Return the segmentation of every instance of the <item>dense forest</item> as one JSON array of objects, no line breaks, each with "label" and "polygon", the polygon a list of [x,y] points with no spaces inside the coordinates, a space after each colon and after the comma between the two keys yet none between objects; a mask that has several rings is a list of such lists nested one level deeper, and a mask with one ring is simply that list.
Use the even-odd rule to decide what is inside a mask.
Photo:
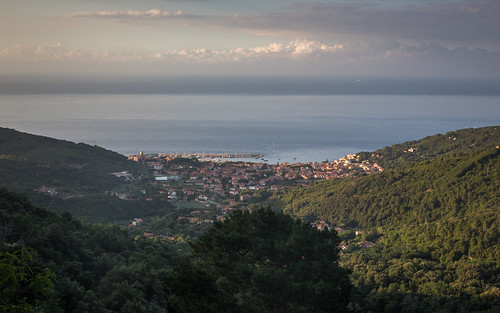
[{"label": "dense forest", "polygon": [[348,312],[351,286],[347,271],[339,266],[337,245],[340,240],[334,231],[321,232],[286,215],[263,208],[252,213],[236,211],[224,221],[218,222],[192,246],[192,254],[186,244],[172,244],[168,240],[148,239],[142,236],[131,237],[124,229],[116,226],[88,225],[80,222],[67,213],[60,216],[32,205],[24,197],[0,188],[0,312],[135,312],[339,312]]},{"label": "dense forest", "polygon": [[405,165],[411,162],[419,162],[448,154],[466,153],[485,149],[494,148],[500,144],[500,126],[491,126],[489,127],[463,129],[455,131],[451,131],[444,134],[437,134],[413,141],[409,141],[399,144],[395,144],[389,147],[382,148],[373,152],[362,152],[358,153],[359,157],[358,161],[367,160],[378,163],[385,168],[392,168]]},{"label": "dense forest", "polygon": [[[9,272],[4,260],[17,259],[12,257],[24,250],[31,256],[22,262],[9,262],[14,265],[23,266],[38,275],[47,270],[54,274],[54,278],[43,293],[35,293],[31,291],[35,286],[22,275],[23,271],[16,270],[20,286],[11,285],[13,281],[3,281],[0,287],[3,304],[18,305],[23,302],[39,312],[167,312],[168,302],[160,274],[173,265],[178,254],[174,248],[167,244],[150,240],[140,237],[135,240],[131,238],[125,229],[117,226],[93,225],[84,224],[67,213],[60,216],[32,205],[25,198],[4,189],[0,189],[0,249],[3,253],[0,271]],[[9,310],[2,306],[3,312],[24,312],[19,310]],[[9,292],[17,296],[7,296],[10,288],[17,289]]]},{"label": "dense forest", "polygon": [[304,189],[298,189],[272,198],[272,204],[286,213],[311,221],[322,219],[336,226],[363,231],[363,238],[375,244],[365,249],[348,243],[354,239],[352,233],[341,234],[349,247],[343,254],[343,265],[353,270],[352,278],[355,285],[354,299],[364,311],[383,312],[469,312],[499,309],[500,299],[500,218],[500,148],[493,148],[468,153],[448,154],[417,163],[411,163],[368,176],[326,181]]},{"label": "dense forest", "polygon": [[230,312],[238,313],[267,312],[272,313],[307,312],[349,312],[349,307],[351,286],[347,270],[339,267],[337,245],[340,241],[335,231],[319,231],[302,222],[282,213],[275,213],[269,209],[259,209],[252,212],[246,211],[235,211],[225,221],[217,223],[192,245],[192,254],[188,260],[178,265],[168,278],[172,304],[181,312],[189,313]]}]

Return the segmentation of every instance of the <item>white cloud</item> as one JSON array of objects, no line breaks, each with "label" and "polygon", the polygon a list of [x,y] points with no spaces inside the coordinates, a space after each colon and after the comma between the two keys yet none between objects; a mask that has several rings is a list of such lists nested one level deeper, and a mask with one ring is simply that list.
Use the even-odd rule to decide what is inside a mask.
[{"label": "white cloud", "polygon": [[179,50],[160,52],[149,55],[157,59],[161,59],[166,61],[171,60],[193,60],[199,62],[217,63],[236,62],[252,62],[272,59],[289,60],[324,57],[334,54],[342,49],[342,44],[327,45],[329,44],[314,41],[310,41],[302,39],[298,39],[286,45],[279,43],[272,43],[266,46],[261,46],[250,48],[240,48],[224,50],[201,49]]},{"label": "white cloud", "polygon": [[423,44],[409,44],[405,42],[392,41],[388,42],[373,40],[334,44],[302,39],[297,39],[286,44],[275,42],[265,45],[247,48],[221,49],[211,49],[205,48],[162,51],[151,51],[147,53],[120,53],[84,51],[72,50],[59,43],[45,46],[14,46],[0,51],[0,64],[2,68],[17,71],[22,68],[27,69],[47,67],[66,70],[76,68],[101,72],[111,68],[127,71],[148,71],[155,72],[170,71],[196,73],[206,71],[232,73],[271,73],[304,74],[369,75],[427,76],[499,77],[500,69],[500,52],[491,52],[481,49],[473,49],[465,46],[449,49],[437,43]]},{"label": "white cloud", "polygon": [[101,11],[93,12],[87,11],[70,13],[65,17],[74,18],[129,18],[154,18],[176,16],[180,16],[184,14],[182,11],[172,12],[158,9],[154,8],[147,11],[130,10],[124,11],[125,10],[113,11]]},{"label": "white cloud", "polygon": [[298,39],[286,45],[279,43],[272,43],[266,46],[260,46],[251,48],[219,49],[208,49],[204,48],[175,50],[160,52],[158,51],[146,54],[132,54],[101,52],[102,53],[90,52],[74,51],[65,47],[60,43],[44,46],[40,45],[35,47],[25,46],[14,46],[0,51],[0,58],[18,58],[26,60],[39,61],[43,60],[62,61],[80,60],[86,62],[98,61],[117,62],[156,62],[161,61],[170,62],[181,61],[179,62],[192,61],[214,63],[237,62],[251,62],[271,58],[285,59],[314,58],[330,55],[342,50],[342,44],[329,45],[329,44],[301,39]]}]

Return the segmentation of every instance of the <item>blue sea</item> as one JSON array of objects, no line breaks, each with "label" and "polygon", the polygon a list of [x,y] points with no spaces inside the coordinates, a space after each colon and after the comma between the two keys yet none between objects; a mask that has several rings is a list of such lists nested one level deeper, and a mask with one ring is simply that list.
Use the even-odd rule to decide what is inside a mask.
[{"label": "blue sea", "polygon": [[229,95],[177,94],[18,94],[12,95],[2,94],[0,98],[0,126],[16,129],[20,131],[99,146],[124,154],[137,154],[141,149],[145,153],[227,153],[236,152],[263,153],[269,162],[311,162],[337,159],[342,156],[361,151],[372,151],[382,147],[439,133],[466,128],[500,125],[500,96],[458,95],[261,95],[233,94]]}]

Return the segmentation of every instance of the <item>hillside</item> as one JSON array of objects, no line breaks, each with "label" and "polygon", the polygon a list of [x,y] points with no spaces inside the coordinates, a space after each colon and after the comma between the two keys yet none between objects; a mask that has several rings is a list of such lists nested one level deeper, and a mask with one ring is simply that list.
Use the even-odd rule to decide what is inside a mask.
[{"label": "hillside", "polygon": [[[168,305],[166,291],[162,282],[162,274],[174,264],[178,255],[170,245],[141,238],[135,240],[131,238],[125,229],[117,226],[91,225],[83,223],[66,213],[59,216],[47,210],[34,206],[25,198],[7,190],[0,188],[0,274],[0,312],[7,312],[125,312],[166,312]],[[44,286],[34,286],[25,282],[36,277],[43,270],[47,269],[56,275],[51,284]],[[14,310],[9,304],[22,302],[22,295],[30,294],[24,302],[37,310]],[[43,289],[39,294],[22,292],[34,288]],[[4,275],[11,272],[15,278],[5,282]],[[16,264],[28,269],[24,273],[17,268]],[[20,282],[16,287],[14,279],[18,276]],[[31,257],[24,257],[28,252]]]},{"label": "hillside", "polygon": [[100,190],[114,185],[121,180],[114,179],[109,173],[121,171],[137,171],[137,164],[129,161],[124,156],[100,147],[66,141],[19,132],[12,129],[0,128],[0,169],[2,173],[0,180],[0,186],[9,186],[10,188],[31,189],[46,185],[65,188],[80,192],[87,190]]},{"label": "hillside", "polygon": [[442,155],[458,153],[466,153],[486,149],[493,148],[500,145],[500,126],[490,126],[492,127],[474,128],[457,130],[448,132],[444,134],[437,134],[413,141],[409,141],[399,144],[395,144],[389,147],[385,147],[372,152],[364,152],[358,153],[360,160],[368,160],[376,162],[386,168],[392,168],[406,164],[410,162],[419,162],[437,157]]},{"label": "hillside", "polygon": [[265,209],[250,212],[235,211],[223,221],[217,222],[195,243],[191,245],[177,243],[167,238],[130,237],[124,227],[86,224],[75,219],[68,213],[58,215],[34,206],[25,198],[0,187],[0,312],[79,312],[163,313],[168,312],[264,312],[330,312],[347,313],[351,287],[348,270],[338,267],[339,252],[336,248],[339,239],[336,233],[319,231],[284,214]]},{"label": "hillside", "polygon": [[333,223],[369,229],[404,221],[422,223],[434,221],[447,216],[452,212],[454,216],[484,210],[498,208],[500,197],[498,190],[500,182],[500,149],[496,148],[467,154],[443,156],[419,163],[412,163],[376,174],[318,182],[311,187],[297,189],[274,198],[284,206],[284,211],[292,215],[308,219],[320,218]]},{"label": "hillside", "polygon": [[[500,148],[472,149],[459,145],[458,149],[444,153],[436,152],[439,156],[420,162],[410,162],[405,165],[391,168],[381,173],[358,177],[320,182],[308,188],[294,190],[272,198],[271,203],[285,212],[310,221],[323,220],[346,229],[362,231],[364,235],[355,237],[352,230],[341,234],[347,248],[344,252],[343,265],[353,269],[352,279],[355,286],[354,298],[362,310],[377,312],[493,312],[499,309],[500,301],[500,191]],[[363,240],[375,244],[368,248],[359,248]],[[437,148],[433,151],[445,151],[449,148]],[[471,138],[464,138],[462,142],[472,142]]]},{"label": "hillside", "polygon": [[143,169],[138,163],[130,161],[124,156],[100,147],[23,133],[12,129],[0,128],[0,187],[26,194],[33,203],[60,213],[67,211],[80,218],[92,222],[101,222],[106,223],[118,220],[128,220],[139,214],[144,216],[157,214],[166,205],[157,203],[133,203],[121,200],[116,197],[105,195],[106,192],[126,190],[134,181],[130,181],[109,174],[115,172],[127,171],[139,178]]},{"label": "hillside", "polygon": [[50,166],[63,166],[69,168],[85,168],[97,171],[111,172],[130,168],[131,164],[124,156],[109,150],[96,146],[92,146],[82,143],[77,144],[69,141],[59,140],[47,137],[29,134],[6,128],[0,128],[0,159],[22,160]]}]

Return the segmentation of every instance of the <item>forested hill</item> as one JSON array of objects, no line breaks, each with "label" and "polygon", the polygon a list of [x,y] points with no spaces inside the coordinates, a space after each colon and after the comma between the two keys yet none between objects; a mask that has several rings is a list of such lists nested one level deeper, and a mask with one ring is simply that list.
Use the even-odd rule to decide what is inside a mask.
[{"label": "forested hill", "polygon": [[[132,239],[126,230],[117,226],[91,225],[83,223],[66,213],[59,216],[45,209],[35,207],[25,198],[0,187],[0,312],[49,312],[53,313],[72,312],[166,312],[168,305],[164,286],[162,282],[161,273],[171,267],[177,255],[169,245],[142,238]],[[47,272],[55,274],[55,277],[49,275],[47,281]]]},{"label": "forested hill", "polygon": [[284,212],[310,221],[323,220],[345,229],[363,231],[362,239],[375,245],[369,248],[359,248],[359,237],[350,236],[349,231],[341,235],[348,247],[344,254],[344,266],[353,269],[352,279],[355,286],[354,299],[365,312],[497,312],[500,306],[500,147],[487,149],[470,151],[466,153],[447,153],[422,162],[412,162],[371,175],[320,182],[308,188],[294,190],[276,197],[271,202],[278,208],[283,208]]},{"label": "forested hill", "polygon": [[[283,194],[276,198],[283,206],[284,211],[292,215],[308,219],[322,219],[334,224],[347,225],[368,229],[401,223],[410,224],[415,223],[419,225],[450,219],[458,222],[467,217],[486,217],[498,212],[500,201],[500,148],[486,150],[464,154],[447,155],[419,163],[413,163],[374,174],[345,179],[330,180],[317,183],[310,187],[299,189]],[[468,224],[471,219],[465,219]]]},{"label": "forested hill", "polygon": [[0,128],[0,187],[4,187],[10,190],[26,194],[34,204],[58,212],[68,211],[80,218],[94,222],[105,222],[128,219],[139,212],[151,213],[151,209],[125,202],[113,197],[105,195],[106,191],[117,190],[130,183],[123,179],[109,174],[115,172],[129,171],[137,177],[143,173],[137,162],[128,161],[126,157],[117,153],[102,148],[81,143],[76,143],[23,133],[12,129]]},{"label": "forested hill", "polygon": [[22,160],[44,164],[48,166],[65,166],[71,168],[78,168],[85,167],[92,170],[96,170],[112,172],[130,167],[131,163],[127,161],[126,157],[115,152],[96,146],[92,146],[81,143],[77,144],[69,141],[59,140],[47,137],[24,133],[8,128],[0,128],[0,159]]},{"label": "forested hill", "polygon": [[376,162],[385,168],[392,168],[406,164],[409,162],[419,162],[443,155],[457,153],[466,153],[495,147],[500,145],[500,126],[491,126],[491,127],[463,129],[455,131],[451,131],[444,134],[438,134],[426,137],[422,139],[414,141],[410,141],[382,148],[373,152],[364,152],[358,153],[360,160],[368,160]]},{"label": "forested hill", "polygon": [[123,179],[118,179],[109,173],[125,171],[138,172],[138,164],[129,160],[124,156],[106,149],[81,143],[77,144],[72,142],[23,133],[12,129],[0,128],[0,185],[15,191],[31,193],[42,186],[47,186],[70,195],[81,195],[94,192],[101,193],[123,183]]},{"label": "forested hill", "polygon": [[337,246],[339,239],[336,233],[319,231],[286,215],[266,209],[232,213],[223,221],[216,222],[192,247],[192,253],[187,253],[185,244],[177,244],[167,238],[149,238],[139,235],[131,238],[127,230],[118,226],[90,225],[80,222],[67,213],[58,215],[32,205],[23,197],[0,187],[0,312],[101,313],[165,313],[169,312],[186,313],[252,313],[327,312],[348,313],[349,295],[351,288],[347,270],[339,267]]}]

